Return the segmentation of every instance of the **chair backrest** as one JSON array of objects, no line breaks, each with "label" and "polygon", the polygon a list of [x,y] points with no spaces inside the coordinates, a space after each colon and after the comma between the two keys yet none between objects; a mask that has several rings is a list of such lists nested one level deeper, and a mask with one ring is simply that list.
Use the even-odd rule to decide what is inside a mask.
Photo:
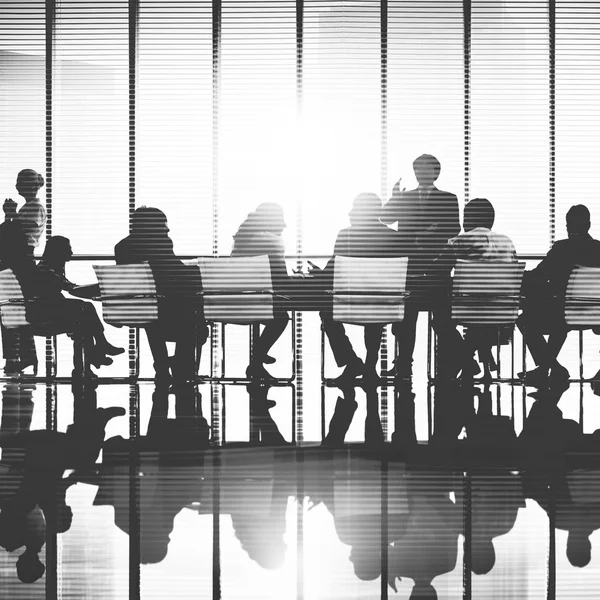
[{"label": "chair backrest", "polygon": [[126,265],[93,265],[100,287],[104,321],[112,325],[119,326],[143,327],[158,321],[158,299],[155,281],[149,263]]},{"label": "chair backrest", "polygon": [[595,327],[600,325],[600,268],[583,266],[576,266],[571,273],[567,287],[565,301],[565,319],[568,325],[576,327]]},{"label": "chair backrest", "polygon": [[453,281],[452,318],[460,323],[470,325],[491,325],[514,324],[518,315],[520,296],[520,290],[524,273],[525,263],[518,262],[457,261]]},{"label": "chair backrest", "polygon": [[273,302],[273,289],[270,264],[268,254],[249,257],[198,258],[198,263],[201,273],[204,304],[204,316],[208,321],[229,323],[246,324],[274,319]]},{"label": "chair backrest", "polygon": [[333,320],[353,324],[392,323],[402,321],[404,317],[405,296],[408,258],[363,258],[336,256],[334,266],[333,311]]},{"label": "chair backrest", "polygon": [[26,318],[26,312],[23,293],[20,285],[12,270],[8,269],[0,272],[0,302],[7,302],[0,307],[0,312],[2,324],[8,329],[13,329],[30,325]]}]

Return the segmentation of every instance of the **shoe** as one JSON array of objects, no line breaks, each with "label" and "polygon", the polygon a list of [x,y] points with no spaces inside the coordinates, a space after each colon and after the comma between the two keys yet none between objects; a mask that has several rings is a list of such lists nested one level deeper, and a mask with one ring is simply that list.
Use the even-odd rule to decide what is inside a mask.
[{"label": "shoe", "polygon": [[21,374],[27,368],[31,366],[33,367],[33,375],[36,376],[38,371],[38,363],[37,359],[25,359],[21,360],[13,360],[11,361],[7,360],[5,366],[4,370],[6,375],[11,375],[15,376]]},{"label": "shoe", "polygon": [[590,384],[592,391],[595,395],[600,395],[600,369],[592,378],[590,382]]},{"label": "shoe", "polygon": [[266,370],[262,364],[258,363],[249,365],[246,370],[246,375],[248,379],[255,380],[259,380],[269,382],[275,382],[278,380],[273,376]]},{"label": "shoe", "polygon": [[468,364],[462,369],[461,375],[464,377],[473,377],[481,373],[481,368],[479,364],[475,359],[472,359],[466,363]]},{"label": "shoe", "polygon": [[90,364],[99,369],[102,366],[107,366],[113,363],[112,359],[96,349],[92,354],[89,359]]},{"label": "shoe", "polygon": [[412,365],[403,365],[399,366],[395,363],[392,368],[382,371],[381,377],[386,378],[391,378],[399,380],[407,380],[407,381],[412,379]]},{"label": "shoe", "polygon": [[542,387],[547,387],[548,383],[548,373],[544,368],[538,367],[535,369],[530,371],[522,372],[518,373],[518,378],[522,380],[525,385],[539,388]]},{"label": "shoe", "polygon": [[337,385],[340,386],[346,385],[353,382],[357,377],[363,373],[364,367],[364,362],[359,358],[357,357],[346,365],[344,370],[341,375],[340,375],[332,381]]},{"label": "shoe", "polygon": [[121,347],[117,347],[113,345],[108,342],[105,342],[99,346],[100,351],[104,353],[105,355],[114,356],[120,355],[124,353],[125,349]]},{"label": "shoe", "polygon": [[262,360],[263,363],[266,364],[272,364],[276,362],[276,359],[273,357],[269,355],[265,355]]},{"label": "shoe", "polygon": [[551,369],[549,377],[552,382],[565,382],[570,379],[570,375],[568,370],[563,366],[558,364]]}]

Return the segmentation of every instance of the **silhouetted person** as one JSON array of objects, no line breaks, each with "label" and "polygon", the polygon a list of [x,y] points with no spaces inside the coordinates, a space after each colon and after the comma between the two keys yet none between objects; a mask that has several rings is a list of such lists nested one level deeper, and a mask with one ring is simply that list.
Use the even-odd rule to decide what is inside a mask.
[{"label": "silhouetted person", "polygon": [[[53,331],[74,333],[81,337],[87,361],[92,365],[98,367],[113,363],[109,356],[123,351],[109,343],[104,333],[104,327],[92,303],[74,299],[67,299],[62,294],[63,284],[53,276],[40,268],[28,257],[25,237],[19,222],[4,223],[0,232],[0,262],[7,268],[11,268],[19,283],[26,303],[26,319],[33,327],[51,325]],[[34,362],[26,364],[21,360],[17,370],[20,371],[32,364],[37,373],[37,359],[30,358]],[[90,371],[87,375],[93,375]]]},{"label": "silhouetted person", "polygon": [[[590,212],[585,205],[575,205],[570,208],[566,215],[568,239],[556,241],[546,256],[535,269],[525,274],[523,289],[525,300],[522,313],[517,322],[529,350],[536,365],[536,369],[518,374],[527,384],[538,387],[546,384],[548,375],[555,379],[564,380],[570,378],[567,369],[558,362],[557,358],[567,336],[568,330],[564,314],[564,302],[569,276],[576,265],[600,267],[600,241],[594,239],[589,235],[590,223]],[[544,338],[544,333],[550,333],[548,343]]]},{"label": "silhouetted person", "polygon": [[[231,257],[269,255],[273,288],[276,293],[285,294],[289,284],[289,279],[285,262],[285,250],[282,233],[286,226],[281,206],[275,203],[261,203],[256,210],[248,215],[234,236],[234,241]],[[274,318],[264,323],[264,327],[259,337],[255,342],[249,365],[246,372],[249,377],[268,380],[273,379],[264,366],[276,361],[268,354],[270,349],[281,336],[286,328],[289,320],[289,316],[285,309],[285,305],[276,297],[274,301]]]},{"label": "silhouetted person", "polygon": [[[416,189],[408,191],[400,189],[400,179],[394,186],[391,197],[384,207],[381,218],[382,222],[392,224],[398,222],[398,231],[403,243],[412,248],[409,270],[408,290],[423,297],[428,295],[424,278],[429,272],[434,259],[438,256],[448,241],[460,233],[459,210],[457,197],[453,194],[437,189],[434,184],[441,170],[441,165],[435,157],[426,154],[418,157],[412,164],[419,185]],[[393,372],[401,377],[410,377],[412,373],[412,358],[414,347],[419,303],[407,308],[403,322],[394,324],[393,329],[399,348],[399,355]]]},{"label": "silhouetted person", "polygon": [[[485,198],[476,198],[467,203],[464,209],[463,222],[464,232],[449,240],[441,254],[434,262],[434,270],[440,278],[448,277],[458,260],[490,262],[516,262],[517,256],[513,242],[506,236],[492,230],[495,219],[495,211],[493,205]],[[465,331],[464,337],[467,355],[471,357],[476,350],[488,376],[491,371],[498,370],[490,349],[498,342],[498,327],[486,326],[469,326]],[[467,364],[462,372],[469,375],[476,374],[481,370],[475,362],[471,365]],[[500,339],[501,343],[509,343],[510,330],[501,329],[503,335]]]},{"label": "silhouetted person", "polygon": [[[17,177],[16,187],[19,194],[25,199],[25,203],[17,213],[17,202],[9,198],[5,200],[3,207],[6,221],[14,220],[19,222],[25,234],[28,256],[33,257],[35,248],[39,246],[45,228],[47,217],[45,207],[37,197],[39,191],[44,184],[44,178],[31,168],[20,171]],[[3,355],[6,361],[5,370],[6,374],[16,374],[37,362],[37,356],[33,336],[28,330],[9,331],[2,324]]]},{"label": "silhouetted person", "polygon": [[[80,286],[70,281],[66,276],[65,268],[67,262],[71,261],[73,254],[71,244],[69,239],[63,236],[52,236],[47,240],[45,248],[40,261],[38,264],[39,268],[47,274],[52,281],[63,290],[72,295],[84,298],[92,298],[100,296],[100,288],[98,284],[92,285]],[[125,350],[119,349],[118,355]]]},{"label": "silhouetted person", "polygon": [[[140,207],[133,213],[131,221],[131,234],[115,245],[115,259],[117,264],[136,264],[148,261],[154,277],[158,294],[162,297],[159,301],[159,322],[145,328],[154,362],[154,367],[157,378],[168,378],[172,375],[180,379],[191,379],[195,374],[195,361],[194,348],[198,342],[198,353],[208,337],[208,330],[200,306],[198,293],[202,290],[199,271],[196,267],[186,266],[175,254],[165,214],[157,208],[149,207]],[[169,359],[166,341],[176,341],[176,347],[173,359]]]},{"label": "silhouetted person", "polygon": [[[397,232],[381,223],[380,218],[382,210],[381,200],[376,194],[362,193],[355,198],[349,215],[351,225],[338,233],[334,248],[334,257],[325,269],[326,275],[332,280],[329,289],[333,289],[333,273],[335,257],[340,256],[363,258],[393,258],[407,255],[401,244],[401,239]],[[346,368],[336,381],[341,384],[350,381],[362,373],[364,378],[373,378],[378,376],[376,370],[384,324],[369,324],[364,326],[364,338],[366,349],[366,359],[364,363],[357,355],[345,332],[343,323],[332,320],[330,311],[322,311],[322,315],[324,331],[329,340],[337,365]]]},{"label": "silhouetted person", "polygon": [[66,433],[47,431],[30,431],[4,437],[2,441],[2,449],[21,450],[21,460],[13,460],[10,464],[9,478],[18,481],[14,493],[1,499],[0,526],[0,545],[11,551],[25,546],[25,551],[17,560],[17,575],[23,583],[33,583],[44,574],[45,568],[38,556],[45,542],[47,530],[57,533],[63,533],[69,529],[72,519],[72,512],[65,502],[66,491],[74,481],[62,478],[66,469],[85,469],[93,466],[102,445],[106,424],[113,417],[125,414],[125,409],[114,407],[106,409],[98,409],[69,427]]}]

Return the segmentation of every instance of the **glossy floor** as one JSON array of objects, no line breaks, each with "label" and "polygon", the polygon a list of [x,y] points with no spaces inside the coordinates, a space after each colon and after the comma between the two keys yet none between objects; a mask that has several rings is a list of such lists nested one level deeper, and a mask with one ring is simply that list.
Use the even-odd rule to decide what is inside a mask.
[{"label": "glossy floor", "polygon": [[[408,385],[393,387],[320,388],[320,396],[298,398],[294,385],[265,388],[236,385],[169,386],[108,384],[93,386],[47,385],[6,381],[2,391],[0,519],[0,544],[13,551],[0,551],[1,598],[242,598],[435,598],[595,598],[600,584],[600,499],[600,462],[596,465],[597,398],[586,383],[542,392],[509,384],[463,385],[455,382],[414,394]],[[46,566],[45,574],[32,583],[22,583],[17,577],[35,579],[38,562]]]}]

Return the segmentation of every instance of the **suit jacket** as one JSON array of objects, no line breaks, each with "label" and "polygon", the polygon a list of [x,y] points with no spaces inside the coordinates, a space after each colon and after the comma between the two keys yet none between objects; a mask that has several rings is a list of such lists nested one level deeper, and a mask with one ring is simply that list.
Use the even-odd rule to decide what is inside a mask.
[{"label": "suit jacket", "polygon": [[600,267],[600,241],[594,239],[587,233],[555,242],[545,258],[531,272],[527,273],[528,284],[545,288],[545,293],[561,298],[565,296],[568,280],[571,272],[576,265],[595,267]]},{"label": "suit jacket", "polygon": [[398,231],[404,243],[413,246],[422,271],[426,272],[430,264],[441,252],[449,240],[460,233],[459,208],[457,197],[453,194],[432,187],[426,200],[422,202],[420,198],[419,188],[401,193],[397,184],[393,189],[392,196],[383,209],[383,215],[381,219],[384,223],[398,223]]},{"label": "suit jacket", "polygon": [[359,226],[355,225],[341,230],[338,234],[334,249],[334,255],[368,258],[390,258],[408,256],[411,250],[409,246],[396,231],[378,221],[375,221],[366,226]]}]

